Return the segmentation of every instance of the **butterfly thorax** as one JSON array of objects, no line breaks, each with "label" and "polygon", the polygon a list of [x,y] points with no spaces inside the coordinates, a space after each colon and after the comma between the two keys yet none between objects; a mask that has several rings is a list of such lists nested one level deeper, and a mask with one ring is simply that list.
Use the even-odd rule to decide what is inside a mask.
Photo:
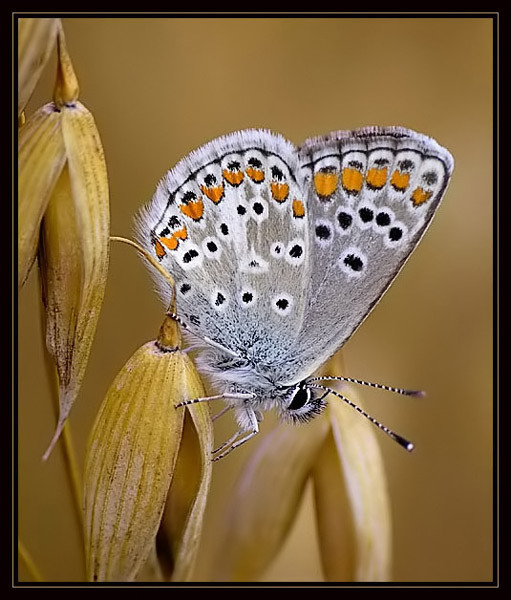
[{"label": "butterfly thorax", "polygon": [[258,413],[270,410],[276,410],[280,417],[288,421],[307,421],[315,415],[320,413],[324,409],[323,395],[308,386],[307,379],[291,384],[285,384],[279,383],[278,372],[276,365],[268,365],[248,357],[242,358],[234,357],[214,348],[207,348],[198,354],[197,363],[199,370],[211,380],[213,386],[227,395],[241,396],[233,399],[226,398],[227,402],[236,408],[246,407]]},{"label": "butterfly thorax", "polygon": [[216,388],[235,393],[243,393],[252,394],[260,398],[265,398],[271,401],[281,397],[283,388],[278,382],[278,376],[275,368],[249,356],[235,357],[214,348],[207,348],[200,351],[197,357],[197,365],[199,369],[212,383]]}]

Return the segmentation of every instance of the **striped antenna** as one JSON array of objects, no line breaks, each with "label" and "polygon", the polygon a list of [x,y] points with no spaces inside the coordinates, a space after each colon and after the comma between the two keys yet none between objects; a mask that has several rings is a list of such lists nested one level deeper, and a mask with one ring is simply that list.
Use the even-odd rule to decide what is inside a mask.
[{"label": "striped antenna", "polygon": [[[414,450],[414,444],[397,434],[375,419],[370,415],[343,395],[334,390],[319,384],[308,385],[309,388],[320,389],[325,391],[338,397],[361,414],[405,449],[410,452]],[[330,378],[333,379],[340,379],[338,378]]]},{"label": "striped antenna", "polygon": [[424,397],[426,392],[418,390],[410,390],[379,384],[342,376],[325,376],[323,377],[315,377],[307,379],[307,382],[324,381],[338,381],[351,383],[361,385],[363,385],[408,396]]}]

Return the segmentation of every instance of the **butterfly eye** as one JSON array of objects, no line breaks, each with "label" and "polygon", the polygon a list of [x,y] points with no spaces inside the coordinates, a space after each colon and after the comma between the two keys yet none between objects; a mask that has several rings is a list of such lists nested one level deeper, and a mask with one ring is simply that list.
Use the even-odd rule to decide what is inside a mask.
[{"label": "butterfly eye", "polygon": [[310,400],[312,394],[310,389],[306,388],[299,386],[301,387],[296,388],[294,392],[291,396],[291,400],[287,407],[288,410],[295,411],[302,409]]},{"label": "butterfly eye", "polygon": [[291,391],[288,397],[288,402],[286,407],[285,416],[289,417],[292,421],[299,422],[305,422],[309,420],[314,416],[322,411],[326,404],[323,399],[328,394],[318,394],[315,390],[308,387],[303,382],[294,387]]}]

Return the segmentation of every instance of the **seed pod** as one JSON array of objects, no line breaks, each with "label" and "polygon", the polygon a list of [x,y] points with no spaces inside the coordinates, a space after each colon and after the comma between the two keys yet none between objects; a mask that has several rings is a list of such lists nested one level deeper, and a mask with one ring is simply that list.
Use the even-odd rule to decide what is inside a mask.
[{"label": "seed pod", "polygon": [[66,156],[60,121],[61,115],[52,103],[44,106],[34,113],[20,129],[18,144],[18,271],[18,285],[22,286],[28,276],[36,255],[41,221],[49,201],[53,189],[62,171]]},{"label": "seed pod", "polygon": [[[158,342],[150,342],[141,347],[129,360],[112,383],[99,412],[90,438],[85,464],[85,491],[84,495],[86,548],[88,578],[92,581],[132,581],[153,548],[173,475],[182,438],[185,410],[174,406],[185,399],[205,396],[204,389],[191,359],[179,349],[180,339],[175,323],[167,324],[165,335],[160,337]],[[209,458],[211,429],[201,444],[203,456]],[[210,480],[208,475],[197,497],[206,495]]]},{"label": "seed pod", "polygon": [[[383,462],[373,425],[341,401],[334,400],[329,403],[328,412],[332,436],[327,441],[318,459],[313,475],[315,490],[320,548],[325,575],[329,581],[338,581],[342,579],[361,582],[388,581],[391,575],[391,546],[392,542],[390,501],[388,495]],[[345,394],[360,407],[361,403],[352,387]],[[338,521],[343,518],[344,524]]]},{"label": "seed pod", "polygon": [[253,581],[258,579],[279,551],[295,518],[314,461],[328,431],[328,420],[322,415],[305,426],[280,424],[265,439],[247,462],[233,488],[226,506],[215,557],[210,576],[214,581]]},{"label": "seed pod", "polygon": [[98,131],[91,113],[77,99],[78,85],[65,44],[63,31],[59,24],[58,43],[59,67],[54,101],[37,111],[20,130],[19,163],[19,284],[25,281],[34,259],[41,229],[41,244],[39,260],[46,314],[46,338],[48,350],[54,359],[59,379],[59,417],[56,430],[44,457],[48,457],[58,439],[80,389],[93,341],[105,290],[109,255],[109,193],[105,159]]}]

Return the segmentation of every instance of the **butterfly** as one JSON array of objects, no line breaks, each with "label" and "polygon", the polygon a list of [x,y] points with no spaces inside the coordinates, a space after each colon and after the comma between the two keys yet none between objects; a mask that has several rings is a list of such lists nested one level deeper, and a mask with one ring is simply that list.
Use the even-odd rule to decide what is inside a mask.
[{"label": "butterfly", "polygon": [[[137,240],[174,277],[177,302],[175,317],[181,323],[198,352],[197,365],[219,392],[216,396],[185,400],[182,404],[221,399],[233,410],[240,430],[213,452],[218,460],[256,434],[264,411],[275,410],[283,420],[303,423],[322,411],[330,393],[350,404],[409,451],[414,445],[372,418],[343,395],[320,382],[331,379],[361,383],[409,395],[420,393],[341,377],[313,377],[314,372],[346,343],[378,302],[418,244],[440,204],[454,167],[451,154],[429,137],[401,127],[368,127],[350,131],[340,131],[309,139],[298,148],[277,133],[252,128],[222,136],[191,152],[162,178],[150,203],[136,217]],[[173,291],[161,277],[157,286],[167,306]]]}]

